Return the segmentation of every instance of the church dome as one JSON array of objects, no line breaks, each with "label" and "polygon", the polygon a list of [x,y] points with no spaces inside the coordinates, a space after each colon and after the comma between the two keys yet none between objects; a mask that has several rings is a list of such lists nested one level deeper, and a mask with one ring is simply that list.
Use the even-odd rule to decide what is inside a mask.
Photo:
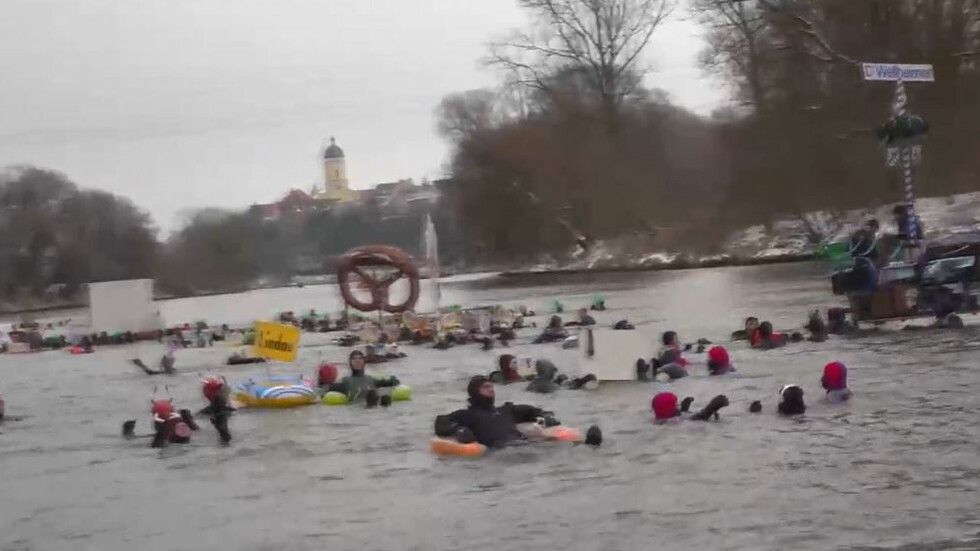
[{"label": "church dome", "polygon": [[343,151],[340,147],[336,145],[335,139],[332,136],[330,140],[330,144],[325,150],[323,156],[324,159],[342,159],[346,156]]}]

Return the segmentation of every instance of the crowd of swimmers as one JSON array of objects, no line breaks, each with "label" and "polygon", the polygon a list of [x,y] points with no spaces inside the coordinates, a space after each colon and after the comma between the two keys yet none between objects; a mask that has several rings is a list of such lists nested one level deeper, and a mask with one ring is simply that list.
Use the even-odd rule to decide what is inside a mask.
[{"label": "crowd of swimmers", "polygon": [[[593,389],[598,381],[592,374],[574,378],[560,373],[552,361],[545,359],[534,360],[534,374],[520,374],[520,360],[510,353],[499,356],[497,369],[488,375],[473,376],[467,385],[468,407],[436,417],[434,431],[437,436],[455,438],[462,442],[479,442],[489,446],[497,446],[522,437],[517,424],[535,422],[547,427],[558,423],[553,413],[530,405],[496,404],[494,385],[522,383],[529,392],[547,394],[563,389]],[[637,378],[641,380],[672,380],[688,376],[692,364],[684,355],[689,352],[707,352],[706,370],[709,376],[720,376],[737,372],[726,348],[701,340],[685,345],[675,331],[667,331],[661,336],[659,353],[653,358],[637,360]],[[329,363],[318,366],[315,383],[321,395],[332,392],[344,394],[350,403],[361,403],[368,407],[390,405],[390,397],[378,390],[397,386],[401,382],[395,377],[376,378],[366,374],[365,369],[375,348],[367,347],[365,351],[355,350],[348,355],[349,373],[341,378],[336,367]],[[190,409],[176,409],[172,399],[151,400],[150,411],[154,432],[141,436],[150,438],[153,447],[187,443],[200,428]],[[656,422],[683,419],[706,421],[718,419],[722,410],[731,404],[723,393],[709,400],[704,407],[692,409],[694,398],[680,399],[672,392],[659,392],[651,399],[650,408]],[[210,377],[202,382],[202,393],[207,405],[196,414],[208,419],[217,433],[219,442],[227,445],[232,439],[229,421],[235,410],[230,401],[230,387],[224,378]],[[748,317],[743,328],[732,335],[733,340],[746,340],[752,348],[766,350],[804,339],[803,335],[775,332],[770,322]],[[833,403],[849,401],[852,395],[847,384],[847,367],[839,361],[825,365],[821,380],[825,401]],[[852,330],[838,311],[830,309],[826,323],[818,312],[811,312],[806,327],[811,341],[821,342],[830,334],[843,334]],[[780,389],[776,412],[781,415],[800,415],[806,411],[803,388],[790,383]],[[137,363],[148,374],[173,373],[173,353],[180,345],[172,342],[165,353],[158,371]],[[570,325],[553,316],[543,334],[558,334]],[[599,427],[591,427],[584,438],[587,444],[597,445],[603,441]],[[135,431],[136,421],[131,419],[122,425],[125,438],[139,438]],[[595,321],[584,308],[579,314],[577,325],[593,325]],[[747,409],[754,414],[762,411],[762,401],[753,401]],[[0,422],[4,421],[4,403],[0,397]],[[524,366],[530,369],[530,359]]]}]

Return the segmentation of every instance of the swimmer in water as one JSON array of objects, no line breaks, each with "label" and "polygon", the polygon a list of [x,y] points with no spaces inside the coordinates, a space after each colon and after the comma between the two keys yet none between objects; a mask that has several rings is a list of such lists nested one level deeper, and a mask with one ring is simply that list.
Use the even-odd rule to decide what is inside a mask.
[{"label": "swimmer in water", "polygon": [[526,380],[518,371],[518,361],[515,356],[508,354],[503,354],[498,360],[499,370],[491,373],[489,377],[489,381],[499,384],[509,384],[514,382],[518,382]]},{"label": "swimmer in water", "polygon": [[751,343],[758,331],[759,323],[758,318],[750,316],[745,319],[743,329],[734,331],[731,336],[731,341],[747,340]]},{"label": "swimmer in water", "polygon": [[789,339],[786,335],[774,332],[772,324],[768,321],[764,321],[758,326],[758,331],[750,342],[753,348],[765,350],[769,350],[785,346]]},{"label": "swimmer in water", "polygon": [[[192,431],[199,430],[190,411],[185,409],[175,412],[172,399],[166,400],[151,400],[151,411],[154,427],[154,434],[150,435],[152,439],[151,447],[160,448],[170,444],[184,444],[189,442]],[[134,432],[136,420],[128,420],[123,425],[123,436],[128,439],[135,438]]]},{"label": "swimmer in water", "polygon": [[230,389],[223,377],[221,379],[215,378],[210,378],[204,381],[202,387],[203,394],[210,404],[202,409],[198,414],[207,416],[218,433],[221,443],[228,444],[232,439],[228,426],[228,419],[236,409],[230,405],[229,395]]},{"label": "swimmer in water", "polygon": [[532,343],[535,344],[550,343],[566,339],[568,337],[568,333],[563,326],[561,317],[554,315],[550,318],[549,323],[543,333],[536,338]]},{"label": "swimmer in water", "polygon": [[352,374],[329,386],[328,391],[344,393],[351,403],[365,398],[368,406],[376,405],[378,401],[377,388],[397,386],[400,382],[394,375],[384,379],[377,379],[365,374],[365,356],[363,352],[356,350],[349,354],[349,364]]},{"label": "swimmer in water", "polygon": [[550,360],[544,359],[537,359],[535,365],[536,375],[526,388],[527,391],[539,393],[553,393],[561,388],[559,384],[554,381],[558,373],[557,367]]},{"label": "swimmer in water", "polygon": [[785,416],[800,415],[804,414],[806,409],[803,397],[804,393],[802,388],[794,384],[789,384],[781,388],[779,392],[780,396],[780,400],[778,404],[778,413]]},{"label": "swimmer in water", "polygon": [[317,374],[317,381],[318,387],[322,394],[325,394],[328,390],[330,386],[337,382],[338,374],[338,370],[333,364],[325,363],[319,366]]},{"label": "swimmer in water", "polygon": [[857,329],[856,325],[846,320],[846,312],[843,308],[837,307],[827,309],[827,316],[827,330],[828,334],[841,335],[853,332]]},{"label": "swimmer in water", "polygon": [[727,350],[721,346],[715,346],[708,350],[708,359],[707,366],[709,375],[722,375],[727,373],[731,373],[736,371],[730,360]]},{"label": "swimmer in water", "polygon": [[676,331],[668,331],[662,334],[662,346],[658,358],[661,365],[676,364],[686,368],[689,362],[681,356],[684,350],[689,350],[693,347],[690,345],[682,346]]},{"label": "swimmer in water", "polygon": [[565,323],[565,327],[572,326],[592,326],[596,324],[595,320],[588,312],[585,308],[581,308],[578,312],[578,317],[576,320]]},{"label": "swimmer in water", "polygon": [[176,374],[174,353],[177,345],[171,341],[168,343],[167,350],[161,358],[159,363],[160,369],[154,370],[145,365],[141,359],[137,358],[131,360],[132,363],[144,371],[148,375],[158,375],[165,374],[172,375]]},{"label": "swimmer in water", "polygon": [[830,403],[836,403],[848,401],[852,395],[851,391],[847,388],[847,370],[845,365],[840,362],[832,362],[825,366],[823,375],[821,379],[821,385],[826,391],[825,400]]},{"label": "swimmer in water", "polygon": [[812,342],[825,342],[828,338],[829,333],[828,330],[827,325],[824,321],[822,316],[818,310],[813,310],[808,317],[808,321],[805,327],[809,333],[808,340]]},{"label": "swimmer in water", "polygon": [[[658,423],[681,417],[689,411],[690,406],[695,400],[691,397],[685,398],[678,408],[678,397],[672,392],[662,392],[655,395],[651,402],[651,408]],[[720,418],[719,411],[730,404],[725,395],[718,395],[711,400],[706,407],[694,414],[685,418],[692,420],[708,421],[712,419],[716,420]]]},{"label": "swimmer in water", "polygon": [[[525,438],[517,426],[518,423],[537,422],[540,418],[546,427],[555,426],[561,424],[552,413],[530,405],[516,405],[508,402],[499,407],[495,406],[495,385],[484,376],[475,376],[469,382],[467,389],[470,407],[435,417],[434,435],[445,438],[454,438],[462,443],[478,442],[489,447],[499,447],[511,442]],[[596,427],[591,427],[586,436],[586,443],[592,445],[600,445],[602,441],[601,431]]]}]

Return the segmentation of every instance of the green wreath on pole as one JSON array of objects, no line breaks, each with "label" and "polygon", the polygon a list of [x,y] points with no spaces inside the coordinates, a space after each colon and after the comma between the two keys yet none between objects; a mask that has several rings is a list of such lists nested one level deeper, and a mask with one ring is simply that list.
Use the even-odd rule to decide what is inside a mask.
[{"label": "green wreath on pole", "polygon": [[928,133],[930,127],[928,122],[923,117],[915,115],[903,115],[892,118],[884,124],[876,128],[875,132],[879,140],[886,145],[890,145],[900,142],[917,138],[924,136]]}]

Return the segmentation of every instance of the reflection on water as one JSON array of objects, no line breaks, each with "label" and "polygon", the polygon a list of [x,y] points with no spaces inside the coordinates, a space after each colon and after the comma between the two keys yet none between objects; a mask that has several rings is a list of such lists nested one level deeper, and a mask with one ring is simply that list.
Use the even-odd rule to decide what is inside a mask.
[{"label": "reflection on water", "polygon": [[[178,353],[179,376],[164,381],[147,378],[126,363],[128,356],[158,354],[156,345],[106,350],[85,358],[54,352],[24,357],[0,356],[0,385],[10,414],[28,417],[0,428],[0,549],[266,549],[616,549],[977,549],[978,451],[976,349],[980,347],[980,331],[969,328],[960,332],[888,331],[764,353],[731,347],[739,375],[708,379],[697,366],[693,376],[672,384],[608,384],[595,391],[532,397],[516,386],[498,389],[498,400],[528,401],[553,410],[572,426],[602,425],[607,439],[602,449],[543,445],[504,450],[478,461],[437,460],[425,449],[434,414],[463,405],[466,378],[489,370],[496,353],[467,348],[444,352],[408,347],[409,359],[383,368],[415,387],[415,400],[384,410],[317,407],[288,411],[242,411],[232,420],[233,446],[221,449],[211,428],[205,426],[191,445],[158,451],[117,437],[122,420],[139,417],[140,430],[147,430],[149,397],[165,383],[180,405],[200,407],[200,375],[218,371],[234,379],[300,370],[311,373],[320,360],[342,361],[348,351],[325,345],[321,336],[306,337],[297,365],[219,367],[227,349],[189,350]],[[443,284],[446,304],[524,303],[540,311],[557,297],[570,309],[588,303],[593,293],[604,293],[611,310],[597,315],[601,324],[628,317],[653,337],[669,327],[687,338],[723,339],[747,314],[773,320],[777,327],[800,326],[808,309],[836,305],[820,266],[793,266],[529,279],[472,278]],[[165,302],[168,317],[243,322],[281,310],[337,309],[336,294],[329,286]],[[705,401],[723,391],[733,402],[719,422],[651,426],[647,410],[652,393],[664,388]],[[847,363],[856,400],[840,407],[820,404],[819,371],[831,359]],[[792,381],[804,387],[810,408],[802,418],[789,420],[773,416],[778,387]],[[527,345],[530,329],[512,349],[519,355],[547,355],[569,370],[576,352]],[[762,399],[764,414],[748,414],[749,401]]]}]

